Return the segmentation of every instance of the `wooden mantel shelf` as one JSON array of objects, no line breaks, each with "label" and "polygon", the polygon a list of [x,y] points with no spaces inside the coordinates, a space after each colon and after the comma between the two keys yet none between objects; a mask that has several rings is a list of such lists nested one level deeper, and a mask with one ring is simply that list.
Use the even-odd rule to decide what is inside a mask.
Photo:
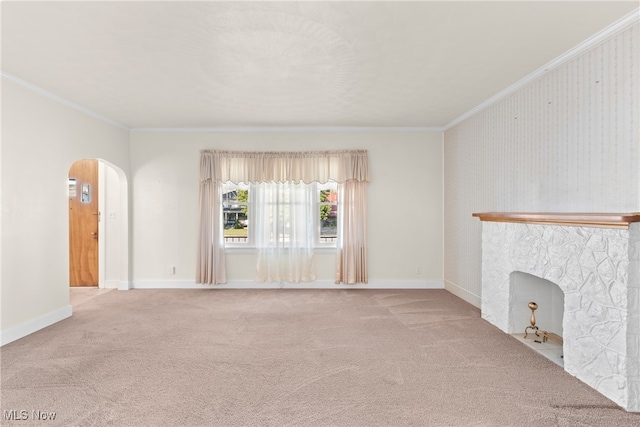
[{"label": "wooden mantel shelf", "polygon": [[603,227],[622,227],[627,228],[631,222],[640,222],[640,213],[540,213],[510,212],[487,212],[485,213],[473,213],[473,217],[478,217],[481,221],[500,222],[508,222],[572,226]]}]

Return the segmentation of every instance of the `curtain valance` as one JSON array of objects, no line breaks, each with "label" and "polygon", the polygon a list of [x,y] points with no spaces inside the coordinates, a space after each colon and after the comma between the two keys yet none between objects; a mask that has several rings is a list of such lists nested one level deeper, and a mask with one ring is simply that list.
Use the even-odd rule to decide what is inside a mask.
[{"label": "curtain valance", "polygon": [[306,183],[317,182],[323,183],[332,180],[342,184],[349,181],[364,182],[369,182],[368,152],[363,150],[314,151],[300,152],[265,152],[243,151],[201,150],[201,181],[245,183],[278,182]]}]

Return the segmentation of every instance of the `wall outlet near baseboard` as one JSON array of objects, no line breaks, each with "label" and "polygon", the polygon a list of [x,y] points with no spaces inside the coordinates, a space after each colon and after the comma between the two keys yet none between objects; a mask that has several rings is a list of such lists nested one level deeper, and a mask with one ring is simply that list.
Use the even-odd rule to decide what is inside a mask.
[{"label": "wall outlet near baseboard", "polygon": [[416,270],[416,275],[421,275],[422,273],[422,269],[421,267],[417,267]]},{"label": "wall outlet near baseboard", "polygon": [[167,269],[167,274],[170,275],[175,275],[175,270],[176,272],[175,266],[168,266]]}]

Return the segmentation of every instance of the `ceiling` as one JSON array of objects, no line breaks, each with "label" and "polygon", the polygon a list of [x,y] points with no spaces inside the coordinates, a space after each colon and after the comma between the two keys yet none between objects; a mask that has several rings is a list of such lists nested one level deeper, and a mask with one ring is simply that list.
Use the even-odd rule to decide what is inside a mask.
[{"label": "ceiling", "polygon": [[2,71],[132,128],[283,126],[338,127],[441,127],[558,57],[638,7],[639,1],[606,1],[394,2],[2,2]]}]

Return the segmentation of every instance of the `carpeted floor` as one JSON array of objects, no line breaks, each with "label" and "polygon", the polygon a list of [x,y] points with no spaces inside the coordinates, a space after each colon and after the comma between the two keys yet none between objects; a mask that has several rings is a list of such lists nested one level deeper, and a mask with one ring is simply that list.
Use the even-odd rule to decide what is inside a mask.
[{"label": "carpeted floor", "polygon": [[[478,310],[443,290],[137,290],[108,292],[75,306],[73,317],[1,348],[3,425],[118,426],[562,426],[639,426],[640,416],[625,411],[542,356],[480,319]],[[33,422],[34,411],[55,412],[55,420]],[[29,421],[8,421],[12,413],[20,417],[24,409]]]},{"label": "carpeted floor", "polygon": [[94,287],[70,287],[70,303],[75,309],[78,305],[82,304],[91,299],[95,298],[104,294],[108,292],[114,291],[116,289],[109,289]]}]

